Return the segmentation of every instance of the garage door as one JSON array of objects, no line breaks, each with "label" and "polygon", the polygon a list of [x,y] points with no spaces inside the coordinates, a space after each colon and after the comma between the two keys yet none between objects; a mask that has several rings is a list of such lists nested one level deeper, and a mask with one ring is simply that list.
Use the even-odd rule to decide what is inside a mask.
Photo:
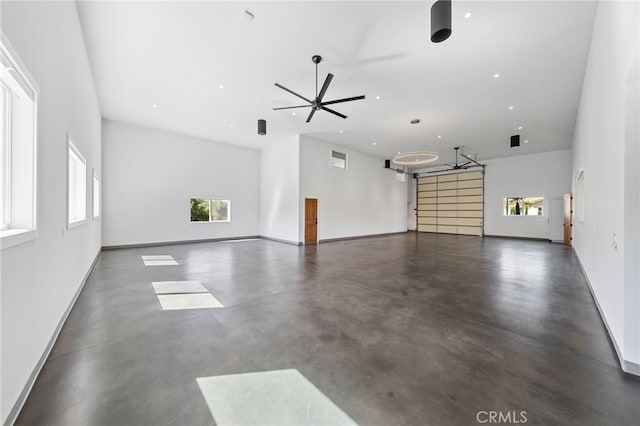
[{"label": "garage door", "polygon": [[484,175],[482,171],[475,171],[423,177],[418,178],[417,193],[417,229],[421,232],[431,232],[483,236],[483,209]]}]

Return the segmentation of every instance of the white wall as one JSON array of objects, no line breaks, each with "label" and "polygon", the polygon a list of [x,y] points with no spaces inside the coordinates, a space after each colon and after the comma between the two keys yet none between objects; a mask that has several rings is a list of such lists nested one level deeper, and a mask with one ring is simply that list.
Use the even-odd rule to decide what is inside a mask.
[{"label": "white wall", "polygon": [[298,209],[299,203],[299,173],[300,167],[299,136],[276,143],[264,148],[261,152],[260,161],[260,235],[293,243],[299,243],[299,215]]},{"label": "white wall", "polygon": [[[625,275],[625,261],[631,270],[636,269],[640,256],[624,253],[628,249],[637,252],[638,234],[629,226],[629,220],[637,220],[639,204],[632,188],[637,188],[638,175],[628,168],[638,168],[638,161],[625,157],[638,149],[637,82],[634,89],[633,79],[637,79],[637,62],[640,23],[638,2],[600,2],[596,17],[573,143],[573,177],[578,169],[585,169],[584,197],[585,211],[584,222],[575,221],[573,234],[575,250],[585,270],[611,333],[624,360],[634,365],[640,375],[640,290],[636,272]],[[618,241],[617,250],[614,246],[613,234]]]},{"label": "white wall", "polygon": [[[517,156],[484,161],[487,166],[485,170],[484,231],[486,235],[492,235],[534,238],[549,238],[549,215],[551,200],[561,198],[566,193],[571,192],[571,150],[560,150],[542,153]],[[514,196],[544,196],[545,206],[542,216],[504,216],[503,198]]]},{"label": "white wall", "polygon": [[[318,240],[399,232],[407,231],[407,184],[397,180],[395,172],[384,168],[384,160],[306,136],[300,137],[300,237],[304,238],[304,198],[318,198]],[[330,153],[332,149],[348,154],[348,170],[344,170],[330,167]]]},{"label": "white wall", "polygon": [[[103,126],[104,181],[103,188],[103,246],[111,246],[249,236],[258,236],[259,210],[259,151],[105,120]],[[231,221],[224,223],[190,223],[190,201],[190,197],[207,197],[231,200]]]},{"label": "white wall", "polygon": [[15,404],[53,336],[59,323],[73,299],[101,246],[100,220],[91,221],[91,208],[87,209],[88,223],[70,230],[65,230],[67,213],[67,131],[71,134],[87,162],[87,199],[91,201],[91,170],[95,168],[101,177],[101,118],[75,4],[74,2],[2,2],[1,27],[13,47],[34,78],[40,90],[38,108],[38,239],[1,251],[1,287],[2,295],[1,318],[2,351],[1,358],[1,416],[4,423]]}]

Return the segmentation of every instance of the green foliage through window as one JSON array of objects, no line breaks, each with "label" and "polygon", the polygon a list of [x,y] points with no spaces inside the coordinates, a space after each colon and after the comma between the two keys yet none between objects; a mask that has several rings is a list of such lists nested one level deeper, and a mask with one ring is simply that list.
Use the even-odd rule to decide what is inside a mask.
[{"label": "green foliage through window", "polygon": [[230,221],[230,201],[228,200],[207,199],[201,198],[191,198],[190,200],[191,222],[226,222]]}]

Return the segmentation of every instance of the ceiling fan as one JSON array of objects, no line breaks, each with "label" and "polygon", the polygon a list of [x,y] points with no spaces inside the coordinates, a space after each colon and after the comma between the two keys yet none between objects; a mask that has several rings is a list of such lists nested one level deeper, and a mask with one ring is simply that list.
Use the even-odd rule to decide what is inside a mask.
[{"label": "ceiling fan", "polygon": [[318,55],[313,55],[312,60],[316,66],[316,96],[314,100],[310,100],[291,90],[277,83],[274,85],[302,99],[308,103],[308,105],[304,105],[274,108],[273,110],[293,109],[310,107],[311,111],[306,121],[307,123],[310,122],[316,111],[323,110],[340,117],[346,120],[347,116],[325,106],[339,103],[365,99],[364,95],[327,101],[322,101],[334,76],[329,72],[319,93],[318,92],[318,64],[322,61],[322,57]]},{"label": "ceiling fan", "polygon": [[[461,147],[454,147],[456,158],[455,165],[449,164],[444,164],[450,167],[454,170],[465,169],[473,166],[468,166],[468,165],[473,163],[473,161],[467,161],[466,163],[462,164],[458,164],[458,151]],[[465,158],[470,159],[462,153],[461,155]]]}]

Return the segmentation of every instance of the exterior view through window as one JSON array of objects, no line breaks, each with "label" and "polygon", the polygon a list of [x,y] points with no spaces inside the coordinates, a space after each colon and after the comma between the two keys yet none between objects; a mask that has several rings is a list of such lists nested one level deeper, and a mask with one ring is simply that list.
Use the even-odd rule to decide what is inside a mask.
[{"label": "exterior view through window", "polygon": [[331,167],[345,169],[346,171],[347,167],[347,154],[332,150],[331,153]]},{"label": "exterior view through window", "polygon": [[506,216],[542,216],[543,212],[544,198],[540,196],[536,197],[512,197],[504,198],[503,214]]},{"label": "exterior view through window", "polygon": [[190,198],[190,212],[191,222],[230,222],[230,201],[228,200],[200,198]]}]

